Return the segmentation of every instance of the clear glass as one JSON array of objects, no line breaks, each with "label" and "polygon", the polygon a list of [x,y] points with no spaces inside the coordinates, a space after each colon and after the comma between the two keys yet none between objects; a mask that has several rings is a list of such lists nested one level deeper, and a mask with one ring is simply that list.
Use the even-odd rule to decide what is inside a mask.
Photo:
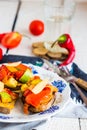
[{"label": "clear glass", "polygon": [[71,21],[75,12],[76,2],[73,0],[46,0],[44,1],[45,9],[45,20],[46,30],[45,32],[46,36],[46,40],[54,40],[58,38],[58,36],[59,36],[64,33],[70,33],[71,25]]}]

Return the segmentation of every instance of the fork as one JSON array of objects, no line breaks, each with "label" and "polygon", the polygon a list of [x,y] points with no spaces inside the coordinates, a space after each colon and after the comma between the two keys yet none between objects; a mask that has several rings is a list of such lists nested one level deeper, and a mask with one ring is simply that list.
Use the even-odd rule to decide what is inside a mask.
[{"label": "fork", "polygon": [[63,70],[65,74],[64,79],[68,82],[72,84],[78,92],[86,106],[87,106],[87,97],[85,95],[78,86],[75,82],[75,78],[71,75],[67,67],[65,66],[61,68],[62,70],[62,72]]},{"label": "fork", "polygon": [[[68,81],[71,77],[71,80],[73,77],[74,82],[80,87],[87,91],[87,81],[84,80],[80,78],[75,77],[77,76],[71,75],[70,74],[70,78],[67,74],[66,76],[66,70],[65,72],[66,69],[65,68],[61,68],[56,65],[55,65],[49,61],[45,59],[43,59],[44,63],[46,63],[49,67],[53,69],[53,71],[57,73],[59,75],[64,78],[66,77],[69,78]],[[67,73],[69,73],[68,71]],[[65,70],[64,71],[64,69],[65,69]]]}]

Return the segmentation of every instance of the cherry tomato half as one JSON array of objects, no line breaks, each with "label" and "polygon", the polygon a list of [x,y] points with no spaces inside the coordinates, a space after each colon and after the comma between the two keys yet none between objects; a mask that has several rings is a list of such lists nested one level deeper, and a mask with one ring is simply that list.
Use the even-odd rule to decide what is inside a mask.
[{"label": "cherry tomato half", "polygon": [[20,33],[16,32],[12,32],[8,33],[2,38],[1,43],[3,46],[9,49],[16,47],[19,45],[22,39],[22,35]]},{"label": "cherry tomato half", "polygon": [[29,29],[32,34],[37,36],[42,34],[44,31],[44,23],[42,21],[38,20],[34,20],[30,23],[29,28]]}]

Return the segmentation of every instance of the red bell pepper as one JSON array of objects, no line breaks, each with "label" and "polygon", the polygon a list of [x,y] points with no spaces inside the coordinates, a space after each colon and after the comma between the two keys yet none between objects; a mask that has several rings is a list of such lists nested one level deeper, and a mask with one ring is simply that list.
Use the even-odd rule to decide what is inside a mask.
[{"label": "red bell pepper", "polygon": [[16,80],[19,80],[24,73],[24,70],[19,70],[15,72],[14,73],[15,78],[16,76]]},{"label": "red bell pepper", "polygon": [[45,87],[40,93],[36,94],[32,93],[31,91],[29,92],[28,93],[26,97],[25,98],[26,103],[31,105],[35,107],[37,107],[40,103],[42,99],[46,96],[50,94],[51,90],[49,87]]},{"label": "red bell pepper", "polygon": [[64,62],[63,62],[58,66],[61,67],[67,65],[72,62],[75,56],[75,52],[76,53],[75,47],[69,34],[64,34],[62,35],[53,43],[52,48],[57,41],[59,43],[57,44],[61,47],[66,48],[69,52],[68,56]]},{"label": "red bell pepper", "polygon": [[32,70],[31,69],[31,68],[21,63],[15,67],[17,68],[15,69],[26,71],[26,69]]}]

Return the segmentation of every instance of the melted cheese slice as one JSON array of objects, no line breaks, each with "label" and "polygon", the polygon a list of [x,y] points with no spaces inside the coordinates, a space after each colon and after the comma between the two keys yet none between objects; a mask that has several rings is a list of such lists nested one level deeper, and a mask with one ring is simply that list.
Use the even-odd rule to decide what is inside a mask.
[{"label": "melted cheese slice", "polygon": [[40,93],[45,87],[48,83],[48,81],[49,80],[45,79],[43,80],[35,86],[32,90],[33,93],[36,94]]}]

